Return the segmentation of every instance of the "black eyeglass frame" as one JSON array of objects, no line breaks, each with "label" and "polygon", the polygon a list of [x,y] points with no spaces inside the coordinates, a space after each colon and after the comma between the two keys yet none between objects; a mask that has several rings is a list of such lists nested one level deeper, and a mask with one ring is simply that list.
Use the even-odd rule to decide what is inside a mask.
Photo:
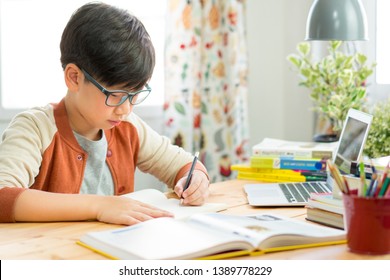
[{"label": "black eyeglass frame", "polygon": [[[146,89],[144,89],[131,93],[124,90],[108,90],[104,87],[86,71],[83,69],[81,69],[88,81],[89,81],[95,85],[105,96],[106,94],[106,99],[105,104],[110,107],[116,107],[122,105],[128,98],[132,105],[138,105],[144,101],[148,96],[152,90],[150,86],[146,83],[145,85]],[[127,94],[127,97],[122,97],[120,102],[117,104],[110,104],[109,105],[108,100],[111,94],[115,94],[118,93],[123,93]],[[142,92],[147,92],[147,95],[143,99],[138,102],[133,102],[134,97],[135,97],[141,93]]]}]

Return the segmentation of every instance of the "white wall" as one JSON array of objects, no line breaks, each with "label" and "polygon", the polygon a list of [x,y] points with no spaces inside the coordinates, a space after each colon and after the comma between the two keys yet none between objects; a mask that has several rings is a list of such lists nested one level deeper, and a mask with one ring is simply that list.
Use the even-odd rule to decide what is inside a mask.
[{"label": "white wall", "polygon": [[290,140],[310,141],[313,135],[313,113],[310,109],[311,103],[309,99],[308,90],[298,86],[298,77],[290,68],[286,56],[295,51],[296,44],[304,40],[306,19],[312,0],[296,0],[292,1],[280,0],[247,0],[247,21],[248,49],[250,62],[249,69],[249,103],[251,144],[261,141],[265,137],[283,138]]}]

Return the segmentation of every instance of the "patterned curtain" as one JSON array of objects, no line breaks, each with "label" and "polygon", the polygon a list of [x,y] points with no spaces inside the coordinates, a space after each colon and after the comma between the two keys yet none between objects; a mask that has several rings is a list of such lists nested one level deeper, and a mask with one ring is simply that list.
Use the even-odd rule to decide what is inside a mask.
[{"label": "patterned curtain", "polygon": [[200,159],[209,171],[211,182],[233,179],[230,169],[230,165],[248,160],[248,144],[249,137],[247,103],[247,74],[248,68],[245,26],[245,0],[168,0],[167,30],[165,62],[165,79],[164,132],[173,142],[188,151],[200,151]]}]

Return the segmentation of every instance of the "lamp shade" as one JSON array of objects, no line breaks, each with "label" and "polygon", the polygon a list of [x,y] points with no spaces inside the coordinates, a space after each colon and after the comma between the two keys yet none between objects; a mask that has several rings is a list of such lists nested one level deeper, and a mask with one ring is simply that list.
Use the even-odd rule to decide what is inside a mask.
[{"label": "lamp shade", "polygon": [[331,41],[335,40],[340,41],[363,41],[368,40],[367,21],[365,10],[360,0],[315,0],[311,6],[307,20],[306,29],[306,36],[305,40]]}]

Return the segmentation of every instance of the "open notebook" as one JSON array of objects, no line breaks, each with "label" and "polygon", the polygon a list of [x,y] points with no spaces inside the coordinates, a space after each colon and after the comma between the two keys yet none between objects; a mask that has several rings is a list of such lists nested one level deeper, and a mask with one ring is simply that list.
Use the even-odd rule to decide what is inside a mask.
[{"label": "open notebook", "polygon": [[[327,181],[325,182],[285,183],[249,184],[245,185],[244,188],[250,205],[255,206],[302,206],[306,205],[311,193],[324,193],[322,192],[332,193],[333,178],[329,175]],[[372,120],[372,116],[358,110],[350,109],[347,116],[341,133],[340,138],[335,155],[333,159],[334,164],[337,166],[342,174],[349,174],[352,161],[358,161],[362,154]]]},{"label": "open notebook", "polygon": [[123,195],[124,196],[152,205],[156,207],[170,212],[174,214],[176,219],[184,219],[194,214],[200,213],[215,212],[227,209],[227,205],[223,203],[206,203],[200,206],[184,206],[180,204],[180,200],[175,198],[168,198],[165,194],[158,190],[154,189],[144,189],[131,193]]}]

